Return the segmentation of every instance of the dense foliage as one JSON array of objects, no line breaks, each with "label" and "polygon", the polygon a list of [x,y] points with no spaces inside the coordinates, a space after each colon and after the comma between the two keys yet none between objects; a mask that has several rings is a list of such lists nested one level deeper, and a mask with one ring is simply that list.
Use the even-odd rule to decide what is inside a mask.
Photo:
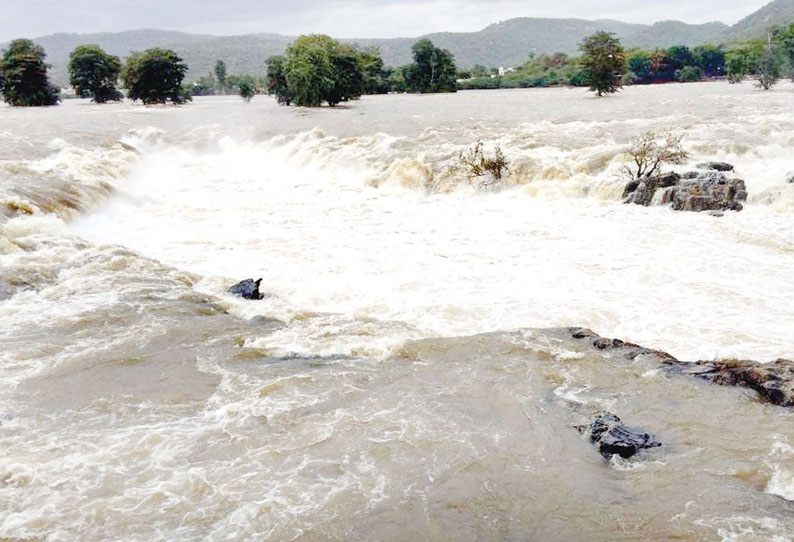
[{"label": "dense foliage", "polygon": [[50,84],[47,73],[48,66],[44,61],[46,55],[43,48],[26,39],[12,41],[0,60],[0,85],[5,101],[14,106],[45,106],[57,104],[60,99],[59,89]]},{"label": "dense foliage", "polygon": [[446,92],[457,92],[457,71],[453,56],[449,51],[435,47],[429,39],[423,39],[412,46],[413,63],[401,69],[407,90],[413,92],[427,93]]},{"label": "dense foliage", "polygon": [[586,38],[579,47],[582,53],[581,63],[584,77],[592,91],[596,92],[598,96],[615,92],[622,87],[622,75],[624,71],[625,61],[624,50],[619,41],[613,34],[602,31]]},{"label": "dense foliage", "polygon": [[180,104],[191,99],[190,94],[182,88],[182,82],[187,71],[188,67],[176,53],[169,50],[155,48],[146,50],[142,53],[134,53],[127,59],[123,74],[123,82],[128,91],[128,97],[133,100],[140,100],[145,104],[165,103],[169,101],[175,104]]},{"label": "dense foliage", "polygon": [[325,35],[309,35],[300,37],[287,48],[285,56],[270,57],[267,62],[268,93],[276,95],[279,104],[316,107],[326,103],[332,106],[360,97],[364,92],[365,80],[363,54],[355,47],[340,43]]},{"label": "dense foliage", "polygon": [[118,57],[109,55],[96,45],[83,45],[77,47],[70,55],[69,68],[70,83],[80,97],[91,97],[96,103],[105,103],[109,101],[117,101],[123,98],[122,94],[115,88],[121,71],[121,62]]}]

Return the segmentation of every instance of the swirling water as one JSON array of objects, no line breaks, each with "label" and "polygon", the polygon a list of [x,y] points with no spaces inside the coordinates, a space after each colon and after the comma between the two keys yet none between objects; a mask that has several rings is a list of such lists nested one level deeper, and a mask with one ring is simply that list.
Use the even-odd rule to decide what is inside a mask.
[{"label": "swirling water", "polygon": [[[712,83],[631,88],[606,100],[568,89],[468,92],[455,95],[366,97],[343,108],[316,110],[279,108],[269,99],[206,98],[181,108],[67,103],[57,108],[24,110],[0,107],[0,501],[0,538],[15,540],[725,540],[789,540],[794,535],[791,413],[759,402],[749,392],[667,377],[655,368],[591,351],[554,328],[579,324],[690,359],[794,357],[794,185],[785,182],[794,165],[793,85],[765,94],[749,86]],[[744,211],[719,217],[621,204],[625,144],[647,129],[681,134],[694,162],[715,158],[733,163],[751,193]],[[667,445],[643,460],[605,462],[575,428],[604,407],[658,435]],[[505,150],[512,170],[500,187],[484,186],[459,168],[458,154],[478,142]],[[238,279],[262,276],[266,299],[254,303],[232,298],[225,290]]]}]

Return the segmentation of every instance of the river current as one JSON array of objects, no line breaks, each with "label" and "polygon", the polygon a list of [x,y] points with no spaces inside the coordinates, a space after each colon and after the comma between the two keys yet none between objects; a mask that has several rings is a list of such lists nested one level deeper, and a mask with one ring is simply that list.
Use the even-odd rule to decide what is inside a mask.
[{"label": "river current", "polygon": [[[340,108],[279,108],[271,98],[209,97],[179,108],[69,101],[50,109],[0,108],[0,540],[18,541],[369,540],[791,540],[794,535],[794,419],[788,410],[760,403],[752,392],[664,375],[658,368],[595,351],[563,331],[572,325],[669,352],[681,360],[794,358],[794,184],[786,182],[794,167],[794,84],[763,92],[748,84],[702,83],[632,88],[600,100],[579,89],[476,91],[451,95],[366,97]],[[708,159],[731,162],[750,193],[744,210],[717,216],[622,204],[627,144],[647,130],[680,134],[692,160],[682,171]],[[631,460],[603,459],[577,428],[605,408],[660,438],[666,446]],[[480,141],[488,153],[499,145],[510,163],[510,174],[499,184],[467,176],[458,157]],[[244,301],[226,292],[238,280],[262,277],[263,301]]]}]

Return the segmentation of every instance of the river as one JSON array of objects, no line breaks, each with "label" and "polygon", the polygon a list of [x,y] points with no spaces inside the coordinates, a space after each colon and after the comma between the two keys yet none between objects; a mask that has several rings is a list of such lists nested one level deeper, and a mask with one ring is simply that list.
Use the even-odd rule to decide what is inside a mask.
[{"label": "river", "polygon": [[[579,89],[472,91],[449,95],[367,97],[335,109],[284,108],[269,98],[206,97],[180,108],[71,101],[41,110],[0,106],[0,510],[0,539],[17,541],[358,540],[789,540],[794,538],[794,420],[789,410],[760,403],[752,392],[668,376],[652,366],[596,351],[563,332],[574,325],[669,352],[681,360],[794,358],[794,185],[785,181],[794,168],[794,84],[763,93],[750,84],[700,83],[629,88],[600,100]],[[622,204],[624,149],[648,130],[681,135],[692,164],[716,159],[734,163],[750,194],[744,211],[715,216]],[[604,408],[658,436],[666,445],[639,458],[605,460],[576,428]],[[499,145],[510,163],[510,173],[498,186],[467,176],[458,156],[480,141],[488,153]],[[262,277],[264,300],[247,302],[226,293],[236,281]]]}]

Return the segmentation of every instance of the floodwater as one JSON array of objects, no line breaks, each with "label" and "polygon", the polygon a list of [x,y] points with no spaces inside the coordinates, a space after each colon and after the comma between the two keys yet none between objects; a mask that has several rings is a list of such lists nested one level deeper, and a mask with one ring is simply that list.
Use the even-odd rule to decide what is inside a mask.
[{"label": "floodwater", "polygon": [[[344,107],[315,110],[278,107],[271,98],[213,97],[180,108],[68,101],[54,108],[0,110],[0,540],[19,541],[267,540],[271,541],[662,540],[786,541],[794,538],[794,421],[789,410],[760,403],[752,392],[667,375],[649,362],[624,359],[571,338],[564,328],[575,325],[669,352],[681,360],[794,357],[794,185],[785,181],[794,168],[794,84],[763,93],[749,84],[705,83],[631,88],[605,100],[578,89],[461,92],[455,95],[365,97]],[[746,209],[719,217],[621,203],[626,144],[647,130],[680,134],[694,164],[707,160],[729,161],[749,188]],[[657,437],[666,445],[631,459],[604,460],[578,429],[604,408]],[[511,165],[501,184],[467,176],[458,157],[480,141],[488,153],[499,145]],[[225,291],[240,279],[261,277],[265,300],[235,299]]]}]

